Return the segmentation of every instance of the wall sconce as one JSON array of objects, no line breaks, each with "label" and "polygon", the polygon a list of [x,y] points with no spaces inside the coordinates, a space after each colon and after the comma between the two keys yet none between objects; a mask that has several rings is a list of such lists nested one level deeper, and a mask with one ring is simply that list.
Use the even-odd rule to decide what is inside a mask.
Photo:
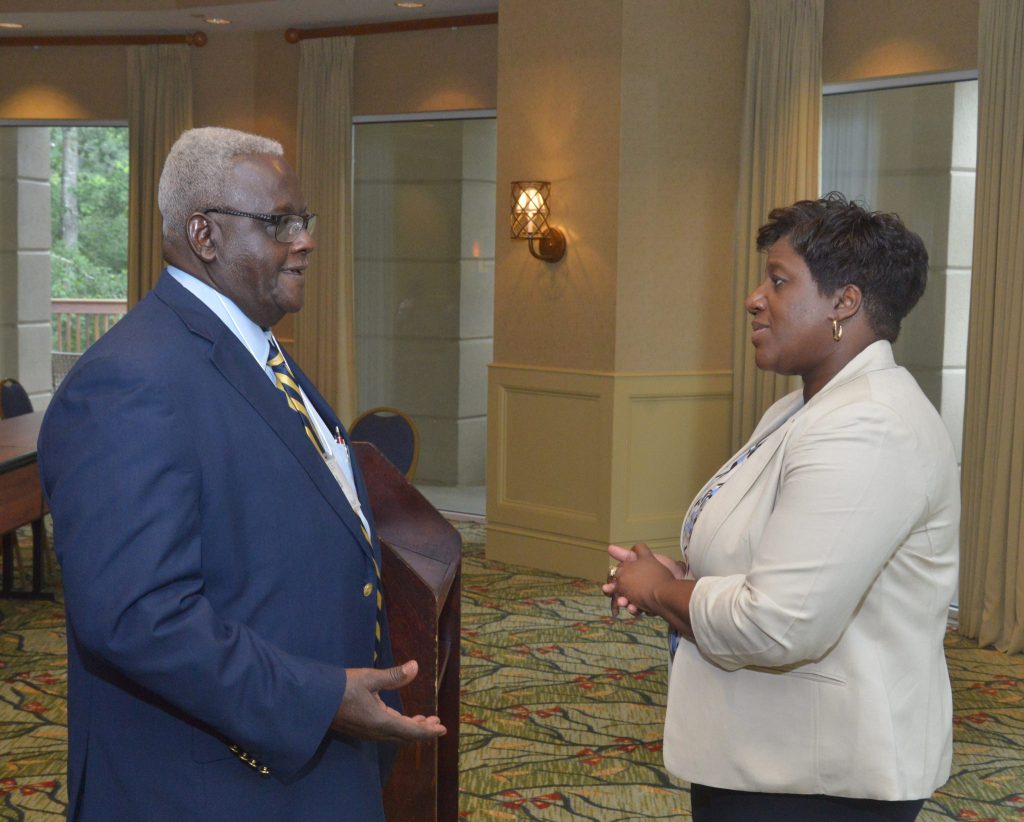
[{"label": "wall sconce", "polygon": [[530,253],[535,257],[550,263],[556,262],[564,256],[566,245],[564,234],[558,229],[548,224],[550,187],[550,183],[543,181],[513,181],[512,186],[511,235],[512,239],[528,239]]}]

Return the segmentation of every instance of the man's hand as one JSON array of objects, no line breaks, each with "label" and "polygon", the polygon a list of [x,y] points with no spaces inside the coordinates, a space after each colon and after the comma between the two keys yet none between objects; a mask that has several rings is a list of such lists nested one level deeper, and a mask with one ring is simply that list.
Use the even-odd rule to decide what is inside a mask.
[{"label": "man's hand", "polygon": [[409,660],[402,665],[387,669],[359,668],[347,669],[347,684],[343,698],[331,726],[337,732],[361,739],[380,741],[414,742],[431,740],[444,735],[447,731],[437,716],[405,716],[386,705],[379,696],[380,690],[395,690],[411,682],[418,673],[418,663],[414,660]]}]

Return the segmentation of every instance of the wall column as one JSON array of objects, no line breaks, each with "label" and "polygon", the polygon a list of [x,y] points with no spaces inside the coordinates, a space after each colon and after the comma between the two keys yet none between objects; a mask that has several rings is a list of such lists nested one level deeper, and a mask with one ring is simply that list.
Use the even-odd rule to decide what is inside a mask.
[{"label": "wall column", "polygon": [[[694,493],[728,455],[731,399],[731,276],[747,23],[747,1],[662,3],[657,0],[608,0],[596,14],[590,5],[566,0],[513,0],[500,5],[498,76],[498,149],[494,356],[489,375],[488,419],[487,552],[491,558],[597,579],[606,576],[606,543],[646,541],[658,550],[677,551],[681,521]],[[569,246],[564,260],[550,265],[530,257],[525,243],[509,239],[510,182],[526,178],[551,181],[551,223],[564,231]]]}]

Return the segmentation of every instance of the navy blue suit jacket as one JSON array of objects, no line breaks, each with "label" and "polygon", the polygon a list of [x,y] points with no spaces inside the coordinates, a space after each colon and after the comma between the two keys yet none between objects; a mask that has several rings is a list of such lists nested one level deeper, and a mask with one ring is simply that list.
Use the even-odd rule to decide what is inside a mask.
[{"label": "navy blue suit jacket", "polygon": [[[379,543],[366,544],[356,515],[280,393],[231,330],[166,272],[155,289],[82,356],[49,405],[39,440],[39,464],[54,523],[54,542],[63,570],[69,645],[69,819],[87,820],[262,820],[381,819],[381,746],[328,732],[346,685],[345,667],[373,667],[376,597],[363,594],[380,561]],[[295,376],[330,429],[342,424],[303,373]],[[271,776],[263,778],[228,750],[231,741],[271,768]],[[352,466],[365,512],[370,509],[358,467]],[[379,666],[392,664],[389,646]]]}]

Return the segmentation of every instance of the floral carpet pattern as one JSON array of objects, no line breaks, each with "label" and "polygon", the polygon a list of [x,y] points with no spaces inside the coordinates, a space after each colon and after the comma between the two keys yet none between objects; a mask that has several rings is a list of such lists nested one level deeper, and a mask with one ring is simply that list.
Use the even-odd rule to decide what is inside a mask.
[{"label": "floral carpet pattern", "polygon": [[[66,640],[63,606],[59,596],[57,602],[0,599],[0,820],[63,820],[66,813],[67,683]],[[20,564],[15,562],[15,587],[24,590],[29,588],[31,533],[27,528],[20,531]],[[52,591],[60,587],[55,558],[51,556],[46,568],[45,589]]]},{"label": "floral carpet pattern", "polygon": [[[611,619],[605,599],[590,582],[485,560],[483,525],[457,522],[464,539],[460,784],[460,820],[632,820],[689,818],[687,785],[670,778],[661,764],[661,726],[666,689],[665,640],[656,620]],[[66,809],[66,644],[62,604],[0,599],[0,820],[63,819]],[[1024,820],[1024,659],[977,648],[951,631],[946,644],[955,702],[955,755],[952,779],[926,803],[921,822],[940,820]],[[48,585],[60,587],[56,572],[50,571]],[[28,533],[22,543],[27,565]]]},{"label": "floral carpet pattern", "polygon": [[[667,684],[665,637],[657,620],[610,618],[606,601],[593,583],[485,560],[483,556],[484,526],[460,524],[464,545],[460,817],[467,820],[629,820],[689,818],[689,799],[685,784],[667,775],[661,757],[662,720]],[[954,763],[952,779],[924,805],[921,822],[940,820],[1024,820],[1024,659],[984,649],[952,632],[947,636],[946,651],[954,692]]]}]

